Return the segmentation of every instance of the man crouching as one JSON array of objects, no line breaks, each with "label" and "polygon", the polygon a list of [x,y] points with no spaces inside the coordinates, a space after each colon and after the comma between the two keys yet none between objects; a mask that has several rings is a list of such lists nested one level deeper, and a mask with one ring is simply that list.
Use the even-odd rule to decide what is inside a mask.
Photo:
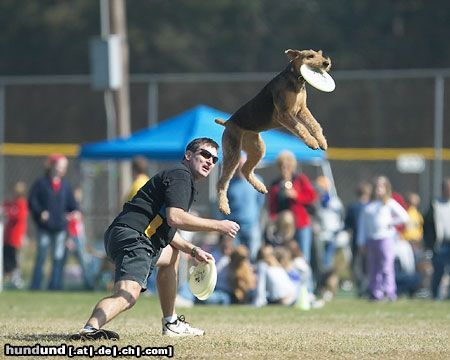
[{"label": "man crouching", "polygon": [[162,334],[170,336],[203,336],[205,331],[193,327],[185,321],[184,316],[177,316],[175,309],[175,301],[177,289],[177,275],[179,251],[187,253],[199,261],[209,262],[213,260],[212,255],[186,241],[177,233],[178,229],[188,231],[217,231],[234,238],[239,230],[239,225],[233,221],[208,219],[198,217],[188,213],[193,202],[196,191],[194,183],[209,176],[217,161],[218,144],[210,138],[196,138],[188,144],[182,162],[153,176],[137,193],[132,199],[124,204],[122,212],[116,217],[105,233],[105,248],[107,256],[115,263],[115,283],[112,295],[99,301],[83,329],[78,333],[71,336],[71,340],[89,340],[104,339],[119,340],[119,335],[115,332],[101,328],[123,311],[131,308],[137,300],[141,292],[146,291],[147,281],[155,266],[159,267],[157,278],[157,284],[162,312]]}]

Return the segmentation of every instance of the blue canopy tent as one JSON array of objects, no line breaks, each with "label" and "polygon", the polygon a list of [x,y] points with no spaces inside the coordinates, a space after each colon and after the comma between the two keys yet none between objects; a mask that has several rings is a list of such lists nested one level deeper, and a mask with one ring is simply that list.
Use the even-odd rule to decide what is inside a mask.
[{"label": "blue canopy tent", "polygon": [[[200,137],[210,137],[220,144],[224,127],[213,122],[215,118],[228,119],[231,115],[204,105],[199,105],[178,115],[161,122],[154,126],[137,132],[125,139],[118,139],[82,145],[79,157],[83,159],[95,159],[99,160],[118,159],[129,159],[137,155],[145,156],[156,161],[177,161],[183,158],[185,147],[192,139]],[[309,148],[299,139],[291,135],[275,130],[260,133],[266,145],[266,153],[263,162],[273,162],[281,151],[287,149],[293,152],[297,159],[304,162],[320,162],[326,158],[325,152],[321,150],[313,150]]]}]

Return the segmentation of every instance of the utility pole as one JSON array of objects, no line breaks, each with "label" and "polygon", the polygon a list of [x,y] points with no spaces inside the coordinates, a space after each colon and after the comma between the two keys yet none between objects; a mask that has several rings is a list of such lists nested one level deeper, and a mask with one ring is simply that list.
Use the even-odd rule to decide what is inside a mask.
[{"label": "utility pole", "polygon": [[[6,106],[5,95],[5,86],[0,85],[0,205],[2,205],[4,201],[5,187],[5,167],[4,154],[5,132],[6,111],[5,106]],[[0,292],[4,291],[3,290],[4,273],[3,270],[4,265],[3,260],[4,248],[4,244],[3,231],[4,225],[2,217],[0,215]]]},{"label": "utility pole", "polygon": [[[125,0],[110,0],[111,33],[120,36],[120,43],[122,82],[121,86],[114,93],[117,118],[117,123],[118,135],[121,137],[127,137],[131,134],[130,117],[129,90],[129,53],[127,31],[126,11]],[[129,162],[121,162],[119,166],[119,202],[122,202],[131,185],[131,167]]]}]

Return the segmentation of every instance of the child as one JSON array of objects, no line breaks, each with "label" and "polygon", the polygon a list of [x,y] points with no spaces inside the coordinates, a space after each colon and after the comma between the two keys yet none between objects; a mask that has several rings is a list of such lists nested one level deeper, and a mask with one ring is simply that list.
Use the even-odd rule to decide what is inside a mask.
[{"label": "child", "polygon": [[14,200],[6,201],[3,206],[6,223],[4,229],[4,264],[5,280],[10,281],[12,286],[15,288],[23,288],[23,282],[17,259],[19,250],[22,247],[23,239],[26,233],[27,227],[28,206],[26,196],[26,186],[24,182],[20,181],[14,185]]},{"label": "child", "polygon": [[371,300],[382,300],[386,298],[391,301],[396,300],[397,294],[394,265],[394,242],[398,235],[396,226],[404,224],[408,221],[409,217],[405,209],[396,201],[392,197],[392,189],[391,184],[387,177],[383,176],[377,176],[374,182],[374,200],[369,203],[364,209],[359,220],[359,226],[360,230],[357,241],[363,252],[367,252],[367,259],[369,267],[369,295]]}]

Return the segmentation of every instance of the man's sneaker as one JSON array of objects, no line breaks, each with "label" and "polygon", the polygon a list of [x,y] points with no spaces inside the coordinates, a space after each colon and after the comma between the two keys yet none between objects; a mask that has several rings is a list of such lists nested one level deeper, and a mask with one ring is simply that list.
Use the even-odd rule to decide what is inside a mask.
[{"label": "man's sneaker", "polygon": [[91,330],[81,329],[79,333],[70,336],[70,340],[84,340],[82,341],[89,340],[111,340],[115,341],[120,339],[119,335],[116,332],[108,330],[100,329],[93,329]]},{"label": "man's sneaker", "polygon": [[171,323],[165,321],[163,317],[162,322],[162,335],[173,336],[171,337],[182,336],[203,336],[205,332],[203,330],[195,328],[185,321],[184,315],[179,315],[177,320]]}]

